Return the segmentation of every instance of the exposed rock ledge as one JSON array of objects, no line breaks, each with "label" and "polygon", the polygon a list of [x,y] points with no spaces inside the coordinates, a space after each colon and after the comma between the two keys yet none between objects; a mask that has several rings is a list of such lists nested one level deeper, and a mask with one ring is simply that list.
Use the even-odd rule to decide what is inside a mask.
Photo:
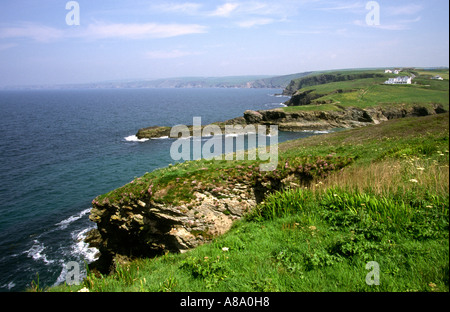
[{"label": "exposed rock ledge", "polygon": [[[225,125],[234,125],[239,124],[244,126],[249,124],[274,125],[278,125],[279,131],[325,130],[336,128],[352,128],[375,124],[392,119],[417,116],[424,116],[446,112],[441,104],[437,105],[408,107],[404,105],[398,105],[390,107],[378,107],[362,109],[353,107],[349,108],[340,107],[340,110],[332,111],[308,111],[286,112],[280,108],[268,110],[264,110],[256,111],[248,110],[244,112],[244,116],[232,119],[222,122],[213,123],[224,129]],[[170,136],[171,127],[163,127],[156,126],[152,127],[140,129],[136,135],[139,139],[146,138],[155,138],[165,136]],[[189,126],[190,134],[192,137],[192,126]]]},{"label": "exposed rock ledge", "polygon": [[[243,182],[234,184],[232,189],[219,189],[209,192],[195,192],[193,201],[179,205],[159,203],[144,195],[126,204],[93,202],[90,219],[97,224],[97,229],[91,231],[85,240],[90,246],[100,249],[101,257],[90,267],[104,273],[109,272],[116,263],[134,257],[150,257],[163,254],[168,251],[173,252],[184,252],[206,242],[230,229],[233,220],[240,218],[263,200],[267,192],[286,187],[294,187],[304,182],[289,178],[279,181],[271,181],[272,185],[254,185]],[[344,109],[340,111],[318,112],[285,112],[280,109],[261,111],[246,111],[243,116],[219,124],[278,124],[280,130],[289,131],[297,131],[309,129],[321,129],[358,127],[378,123],[391,119],[414,116],[422,116],[446,112],[442,107],[437,105],[430,108],[423,107],[399,108]],[[156,137],[170,134],[170,128],[162,129],[158,128],[140,129],[141,135],[149,135],[153,130]]]},{"label": "exposed rock ledge", "polygon": [[151,257],[164,254],[166,252],[184,252],[208,241],[224,233],[229,230],[233,221],[241,217],[256,205],[258,196],[255,192],[255,188],[243,183],[236,183],[231,190],[219,188],[213,192],[194,192],[195,199],[190,202],[177,205],[163,204],[157,203],[145,196],[127,204],[121,204],[117,203],[107,204],[94,203],[89,219],[97,223],[97,228],[89,232],[85,241],[92,247],[98,248],[101,254],[100,258],[90,268],[105,273],[114,269],[115,263],[137,257]]}]

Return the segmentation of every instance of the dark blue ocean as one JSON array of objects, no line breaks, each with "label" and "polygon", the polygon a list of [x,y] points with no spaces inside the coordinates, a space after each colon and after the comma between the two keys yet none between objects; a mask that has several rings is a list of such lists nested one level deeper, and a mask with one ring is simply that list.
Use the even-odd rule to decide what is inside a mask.
[{"label": "dark blue ocean", "polygon": [[[0,91],[0,291],[23,291],[39,278],[40,288],[65,282],[65,266],[70,260],[81,264],[95,260],[95,251],[87,248],[82,239],[87,231],[96,225],[88,219],[92,198],[121,186],[146,173],[174,162],[170,156],[171,139],[157,139],[140,142],[133,137],[139,128],[155,125],[168,126],[179,124],[191,125],[195,116],[202,117],[202,125],[241,116],[246,109],[258,110],[280,107],[287,98],[273,95],[282,91],[274,89],[113,89],[109,90],[66,90]],[[292,133],[279,132],[279,141],[315,135],[309,132]]]}]

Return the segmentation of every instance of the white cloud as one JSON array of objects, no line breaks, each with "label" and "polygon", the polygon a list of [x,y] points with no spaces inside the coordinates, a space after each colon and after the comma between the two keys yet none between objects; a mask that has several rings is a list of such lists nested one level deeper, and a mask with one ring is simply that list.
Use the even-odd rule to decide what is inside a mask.
[{"label": "white cloud", "polygon": [[276,21],[270,18],[253,18],[255,19],[251,19],[244,21],[237,22],[237,25],[244,28],[250,28],[255,26],[264,25],[270,24]]},{"label": "white cloud", "polygon": [[317,8],[317,10],[326,11],[358,11],[359,13],[359,10],[364,9],[365,6],[366,5],[360,2],[355,2],[350,4],[347,2],[340,2],[338,3],[334,3],[334,5],[332,6]]},{"label": "white cloud", "polygon": [[394,31],[405,30],[411,29],[411,28],[410,24],[418,22],[422,19],[421,18],[420,16],[416,18],[411,20],[398,20],[394,22],[396,23],[380,23],[380,25],[367,25],[366,21],[358,20],[354,21],[354,25],[360,26],[363,27],[371,27],[384,30],[390,30]]},{"label": "white cloud", "polygon": [[[63,30],[43,25],[26,22],[17,26],[0,28],[0,39],[16,39],[20,38],[29,39],[39,42],[51,42],[65,38],[100,39],[108,38],[131,39],[164,38],[193,34],[206,33],[208,29],[204,26],[195,24],[166,24],[150,23],[136,24],[106,23],[98,22],[90,24],[84,28],[80,27],[76,29],[71,29],[71,31]],[[3,50],[7,48],[3,47]]]},{"label": "white cloud", "polygon": [[150,51],[145,54],[146,58],[153,59],[170,59],[193,55],[199,55],[202,53],[198,52],[182,51],[178,50],[166,51],[158,50],[154,50],[156,51]]},{"label": "white cloud", "polygon": [[24,38],[28,38],[40,42],[49,42],[63,37],[64,33],[63,31],[58,29],[38,24],[28,22],[22,23],[18,26],[10,27],[0,28],[0,39]]},{"label": "white cloud", "polygon": [[219,16],[226,17],[230,16],[231,13],[236,10],[239,5],[238,3],[227,3],[223,5],[218,7],[216,7],[218,8],[209,15],[214,16]]},{"label": "white cloud", "polygon": [[387,13],[387,14],[396,16],[399,15],[411,15],[416,14],[424,9],[422,5],[415,4],[411,4],[413,3],[402,6],[388,7],[382,11]]},{"label": "white cloud", "polygon": [[134,39],[157,38],[165,38],[191,34],[206,33],[206,27],[201,25],[193,24],[159,24],[155,23],[133,24],[127,24],[115,23],[111,24],[101,23],[89,24],[86,34],[87,36],[97,38],[119,38]]},{"label": "white cloud", "polygon": [[165,3],[152,6],[153,9],[164,12],[177,12],[189,14],[194,14],[198,12],[198,11],[202,6],[202,5],[198,3],[193,3],[188,2],[184,3]]}]

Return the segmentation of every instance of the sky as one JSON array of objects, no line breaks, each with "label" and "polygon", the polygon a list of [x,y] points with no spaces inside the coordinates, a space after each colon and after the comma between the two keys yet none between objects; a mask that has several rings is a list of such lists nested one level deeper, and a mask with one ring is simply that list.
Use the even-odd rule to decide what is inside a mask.
[{"label": "sky", "polygon": [[213,77],[247,75],[283,75],[317,70],[382,67],[424,67],[449,66],[449,0],[389,0],[370,1],[348,0],[174,0],[170,1],[150,0],[80,0],[76,1],[56,0],[0,0],[0,86],[47,85],[180,77]]}]

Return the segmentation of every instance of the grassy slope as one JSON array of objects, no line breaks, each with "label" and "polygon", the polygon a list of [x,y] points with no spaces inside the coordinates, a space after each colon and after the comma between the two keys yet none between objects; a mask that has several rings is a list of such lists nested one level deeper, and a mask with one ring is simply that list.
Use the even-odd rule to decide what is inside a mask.
[{"label": "grassy slope", "polygon": [[[101,278],[91,275],[80,285],[55,287],[51,291],[75,291],[85,286],[91,291],[449,291],[449,250],[448,139],[449,133],[448,114],[391,121],[379,125],[344,131],[280,144],[279,174],[311,159],[355,159],[340,170],[330,171],[328,175],[316,175],[309,187],[274,193],[247,218],[237,222],[227,234],[184,254],[168,254],[160,258],[136,260],[127,266],[117,268],[116,274]],[[169,167],[141,178],[141,186],[136,182],[125,187],[138,193],[156,180],[169,187],[173,182],[173,199],[189,192],[187,188],[179,194],[174,191],[176,178],[217,183],[226,175],[226,183],[232,183],[246,174],[241,170],[254,170],[232,162],[197,161]],[[365,266],[368,261],[377,261],[380,266],[380,286],[370,286],[365,283],[367,272]],[[97,198],[102,201],[106,197],[118,201],[124,189]],[[167,193],[158,198],[163,201]]]},{"label": "grassy slope", "polygon": [[[449,80],[440,81],[429,79],[436,74],[440,74],[443,77],[448,77],[448,70],[444,71],[414,71],[418,75],[413,81],[413,85],[385,85],[383,84],[388,78],[398,76],[391,74],[386,74],[385,77],[360,79],[340,82],[335,82],[302,88],[300,92],[314,90],[312,93],[323,94],[324,96],[312,101],[311,105],[288,107],[282,108],[286,111],[313,110],[338,110],[342,107],[357,107],[364,108],[378,106],[394,105],[398,104],[415,105],[442,104],[445,110],[449,110]],[[384,72],[379,70],[366,71],[364,72],[383,74]],[[328,94],[339,89],[343,90],[343,93]],[[361,71],[349,73],[363,73]],[[330,104],[319,104],[324,102]]]}]

